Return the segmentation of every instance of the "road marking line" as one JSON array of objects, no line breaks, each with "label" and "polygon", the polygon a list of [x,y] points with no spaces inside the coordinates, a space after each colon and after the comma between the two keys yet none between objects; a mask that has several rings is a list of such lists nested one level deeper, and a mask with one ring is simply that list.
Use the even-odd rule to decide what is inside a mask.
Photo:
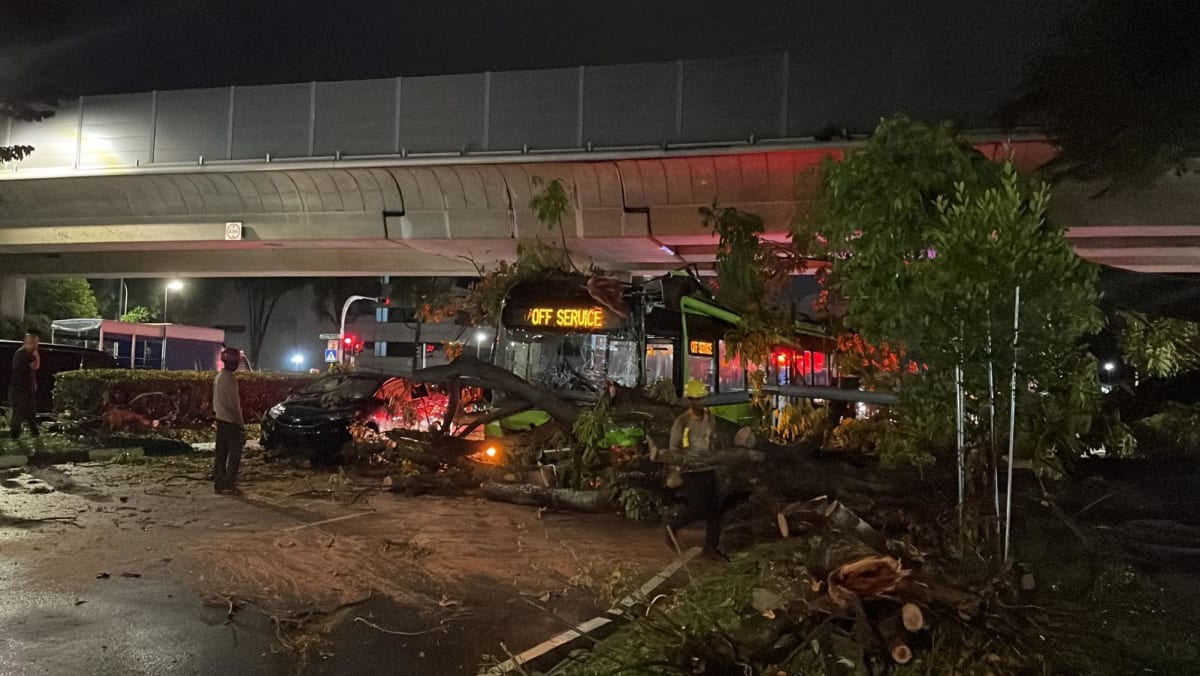
[{"label": "road marking line", "polygon": [[618,617],[626,617],[626,611],[632,608],[639,600],[643,601],[648,600],[653,591],[699,554],[700,548],[694,547],[687,551],[652,577],[636,591],[619,600],[615,605],[606,612],[607,617],[603,616],[594,618],[578,625],[574,629],[565,631],[543,642],[484,672],[479,676],[501,676],[516,670],[521,665],[527,664],[536,659],[599,628],[610,624]]},{"label": "road marking line", "polygon": [[390,509],[366,511],[327,519],[319,521],[306,523],[282,529],[282,532],[295,532],[303,529],[370,515],[377,515],[400,511],[403,507],[398,507]]}]

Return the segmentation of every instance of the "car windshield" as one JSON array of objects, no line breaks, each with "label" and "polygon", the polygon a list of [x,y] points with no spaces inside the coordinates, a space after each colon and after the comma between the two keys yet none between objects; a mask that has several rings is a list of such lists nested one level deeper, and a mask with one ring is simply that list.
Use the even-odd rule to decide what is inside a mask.
[{"label": "car windshield", "polygon": [[335,377],[324,378],[312,383],[301,390],[300,395],[319,396],[323,402],[338,402],[362,399],[373,396],[379,388],[379,382],[373,379],[348,376],[333,376]]}]

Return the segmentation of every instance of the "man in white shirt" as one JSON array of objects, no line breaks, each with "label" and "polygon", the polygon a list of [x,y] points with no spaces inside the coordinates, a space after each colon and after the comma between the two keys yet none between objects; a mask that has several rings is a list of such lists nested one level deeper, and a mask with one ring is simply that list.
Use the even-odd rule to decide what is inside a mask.
[{"label": "man in white shirt", "polygon": [[243,421],[238,384],[235,373],[240,363],[241,356],[238,350],[231,348],[224,348],[220,355],[222,366],[214,380],[213,405],[216,421],[215,461],[213,475],[215,492],[222,494],[235,494],[239,492],[235,485],[244,443]]}]

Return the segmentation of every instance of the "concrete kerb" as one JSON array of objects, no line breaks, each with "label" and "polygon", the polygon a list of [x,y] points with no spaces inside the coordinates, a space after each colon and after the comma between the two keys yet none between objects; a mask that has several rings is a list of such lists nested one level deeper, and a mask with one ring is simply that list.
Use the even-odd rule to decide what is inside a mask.
[{"label": "concrete kerb", "polygon": [[573,629],[562,632],[498,665],[480,673],[478,676],[501,676],[515,672],[520,668],[533,662],[544,660],[549,655],[562,653],[566,647],[595,632],[621,619],[633,619],[627,614],[636,604],[649,602],[653,592],[699,554],[701,550],[696,546],[687,551],[652,577],[638,589],[621,599],[603,615],[579,624]]},{"label": "concrete kerb", "polygon": [[30,457],[26,455],[2,455],[0,458],[0,469],[7,469],[27,466]]},{"label": "concrete kerb", "polygon": [[145,457],[144,449],[138,447],[127,447],[123,448],[109,448],[88,450],[56,451],[36,451],[31,454],[18,454],[0,455],[0,469],[10,469],[24,467],[31,465],[40,466],[63,464],[88,461],[95,462],[111,461],[120,458],[128,459]]},{"label": "concrete kerb", "polygon": [[116,448],[96,449],[88,451],[88,457],[90,461],[101,461],[112,460],[123,456],[126,458],[141,458],[145,457],[144,449],[138,447],[128,447],[124,448]]}]

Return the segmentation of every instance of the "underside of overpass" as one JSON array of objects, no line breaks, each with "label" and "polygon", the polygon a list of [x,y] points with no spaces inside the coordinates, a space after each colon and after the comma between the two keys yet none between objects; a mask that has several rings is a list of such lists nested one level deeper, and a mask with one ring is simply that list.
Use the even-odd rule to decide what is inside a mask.
[{"label": "underside of overpass", "polygon": [[[562,234],[538,222],[528,206],[537,180],[561,179],[571,195],[573,208],[563,223],[569,249],[605,268],[641,272],[711,262],[715,248],[712,236],[701,228],[698,208],[719,202],[762,214],[774,235],[783,236],[798,205],[796,186],[799,179],[840,147],[826,147],[662,157],[510,162],[285,164],[241,170],[219,169],[0,181],[0,267],[20,275],[156,276],[171,275],[399,275],[474,274],[476,265],[514,258],[518,241],[542,238],[558,244]],[[226,222],[242,222],[242,240],[225,240]]]},{"label": "underside of overpass", "polygon": [[[558,244],[560,233],[538,222],[528,207],[537,180],[561,179],[570,192],[574,209],[563,222],[568,248],[606,269],[648,274],[689,264],[707,267],[715,254],[715,237],[701,226],[698,208],[718,202],[762,215],[770,237],[784,238],[797,211],[805,208],[803,185],[824,158],[842,156],[846,145],[811,144],[704,151],[650,151],[532,158],[344,161],[189,167],[26,178],[14,173],[0,180],[0,270],[11,276],[237,276],[464,275],[515,256],[518,242],[540,238]],[[1082,257],[1116,267],[1151,272],[1200,272],[1200,182],[1188,176],[1165,178],[1148,190],[1096,197],[1092,185],[1056,186],[1051,217],[1069,227],[1069,236]],[[1050,147],[1039,139],[980,144],[989,155],[1011,157],[1021,168],[1032,168],[1049,156]],[[226,240],[228,222],[242,223],[241,240]]]}]

